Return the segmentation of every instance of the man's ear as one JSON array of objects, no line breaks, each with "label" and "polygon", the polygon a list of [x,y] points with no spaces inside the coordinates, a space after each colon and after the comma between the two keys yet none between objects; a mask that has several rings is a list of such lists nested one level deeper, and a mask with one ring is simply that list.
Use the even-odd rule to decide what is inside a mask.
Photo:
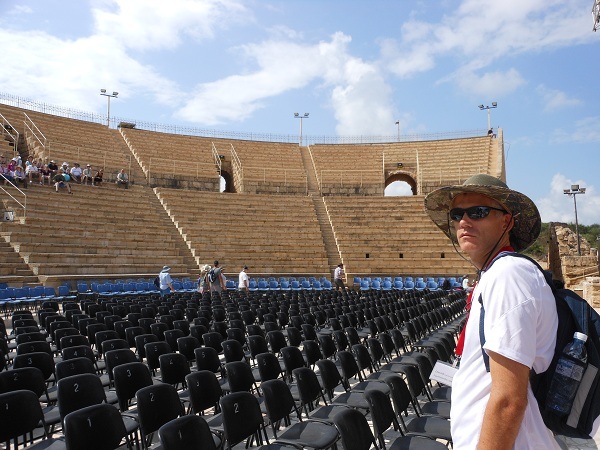
[{"label": "man's ear", "polygon": [[511,214],[506,214],[503,216],[504,220],[504,229],[508,230],[506,231],[509,232],[510,232],[514,226],[514,216]]}]

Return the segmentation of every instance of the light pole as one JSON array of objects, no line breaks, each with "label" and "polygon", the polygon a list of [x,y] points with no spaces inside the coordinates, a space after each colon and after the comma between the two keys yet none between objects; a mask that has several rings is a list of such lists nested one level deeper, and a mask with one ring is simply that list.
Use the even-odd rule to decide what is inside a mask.
[{"label": "light pole", "polygon": [[399,143],[400,139],[400,122],[398,119],[395,123],[396,126],[397,124],[397,140]]},{"label": "light pole", "polygon": [[573,197],[574,201],[575,219],[576,225],[577,247],[578,251],[578,255],[581,256],[580,237],[578,227],[577,207],[576,202],[576,194],[585,194],[586,188],[582,188],[578,185],[571,185],[570,189],[564,189],[564,194],[568,195]]},{"label": "light pole", "polygon": [[302,146],[303,142],[303,119],[308,119],[309,117],[309,113],[305,113],[302,115],[301,116],[298,112],[294,113],[294,118],[299,119],[300,119],[300,141],[299,145]]},{"label": "light pole", "polygon": [[100,91],[100,95],[108,97],[107,98],[107,127],[111,128],[110,127],[110,100],[111,98],[115,98],[118,96],[118,92],[114,92],[111,94],[107,93],[106,89],[101,89]]},{"label": "light pole", "polygon": [[487,110],[488,128],[488,132],[491,128],[491,114],[490,110],[493,109],[497,108],[497,102],[492,102],[492,104],[491,106],[487,106],[481,105],[478,106],[480,110]]}]

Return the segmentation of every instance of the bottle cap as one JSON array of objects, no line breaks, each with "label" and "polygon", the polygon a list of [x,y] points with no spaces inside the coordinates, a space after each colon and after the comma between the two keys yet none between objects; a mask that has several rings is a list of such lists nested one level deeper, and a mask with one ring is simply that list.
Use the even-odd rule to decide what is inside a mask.
[{"label": "bottle cap", "polygon": [[574,338],[582,341],[585,342],[587,341],[587,335],[583,333],[577,332],[574,333]]}]

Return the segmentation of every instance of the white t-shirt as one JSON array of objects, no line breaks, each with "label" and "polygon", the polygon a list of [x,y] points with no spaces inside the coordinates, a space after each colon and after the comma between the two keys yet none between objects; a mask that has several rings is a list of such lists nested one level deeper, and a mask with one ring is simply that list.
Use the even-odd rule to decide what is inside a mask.
[{"label": "white t-shirt", "polygon": [[334,279],[342,279],[344,274],[343,268],[337,266],[334,272]]},{"label": "white t-shirt", "polygon": [[169,288],[169,283],[172,283],[172,279],[170,273],[161,271],[159,274],[160,286],[160,290],[164,290]]},{"label": "white t-shirt", "polygon": [[[481,294],[485,310],[485,348],[534,369],[538,373],[545,371],[550,363],[554,352],[558,322],[554,297],[542,274],[533,264],[522,258],[506,256],[497,260],[481,277],[480,281],[473,291],[473,301],[465,336],[465,344],[460,367],[453,380],[451,408],[451,424],[454,450],[475,449],[478,443],[484,415],[491,389],[491,376],[486,370],[482,355],[479,333],[479,321],[481,306],[478,300]],[[520,450],[538,449],[548,450],[560,448],[549,429],[544,424],[535,398],[529,385],[527,395],[528,404],[513,448]]]},{"label": "white t-shirt", "polygon": [[246,287],[249,283],[248,284],[249,280],[248,274],[244,271],[241,271],[239,275],[239,279],[238,288],[243,289],[241,288],[246,288]]}]

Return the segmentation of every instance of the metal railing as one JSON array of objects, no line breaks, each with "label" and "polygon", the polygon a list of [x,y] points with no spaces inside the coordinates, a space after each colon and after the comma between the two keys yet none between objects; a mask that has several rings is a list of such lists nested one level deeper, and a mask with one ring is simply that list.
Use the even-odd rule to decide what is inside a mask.
[{"label": "metal railing", "polygon": [[371,180],[378,179],[376,183],[369,181],[368,185],[379,184],[383,187],[383,176],[381,171],[375,169],[367,170],[362,170],[358,169],[354,170],[336,170],[328,169],[326,170],[320,170],[318,180],[320,190],[324,184],[339,184],[340,187],[349,186],[356,186],[357,181],[359,181],[361,187],[363,187],[365,177]]},{"label": "metal railing", "polygon": [[235,180],[237,179],[239,184],[237,187],[238,192],[243,193],[244,191],[244,180],[243,167],[240,160],[238,155],[232,143],[230,149],[232,161],[232,166],[233,172],[232,176],[235,184]]},{"label": "metal railing", "polygon": [[199,162],[193,163],[188,160],[176,160],[169,158],[164,158],[150,157],[148,161],[147,172],[148,180],[155,173],[172,176],[189,176],[197,178],[211,178],[206,174],[213,173],[214,168],[214,164],[210,163],[201,163]]},{"label": "metal railing", "polygon": [[221,156],[216,148],[215,144],[211,142],[211,149],[214,161],[216,166],[218,170],[219,176],[221,176],[222,166]]},{"label": "metal railing", "polygon": [[[110,116],[111,127],[116,128],[119,123],[123,122],[135,124],[135,128],[149,131],[214,138],[287,143],[297,144],[299,140],[299,134],[282,134],[262,132],[241,132],[184,126],[173,124],[164,124],[115,116]],[[468,130],[417,134],[374,136],[376,135],[342,136],[320,136],[302,135],[304,145],[321,144],[350,144],[389,143],[476,137],[487,135],[487,129]],[[72,109],[48,104],[5,93],[0,93],[0,102],[12,106],[53,115],[86,121],[106,125],[106,115]]]},{"label": "metal railing", "polygon": [[36,139],[45,150],[45,148],[47,143],[47,139],[31,118],[24,112],[25,118],[24,122],[25,130],[25,134],[26,138],[32,137]]},{"label": "metal railing", "polygon": [[[8,186],[10,186],[16,190],[20,194],[24,197],[22,202],[18,199],[7,189],[2,185],[0,185],[0,190],[7,195],[23,209],[23,213],[22,217],[23,223],[26,219],[27,201],[27,197],[26,193],[9,180],[5,180],[8,182]],[[19,194],[14,194],[17,195]]]},{"label": "metal railing", "polygon": [[18,152],[18,148],[19,138],[20,134],[10,122],[10,121],[1,114],[0,113],[0,117],[2,120],[2,135],[6,134],[12,139],[13,145],[13,156],[16,156]]}]

